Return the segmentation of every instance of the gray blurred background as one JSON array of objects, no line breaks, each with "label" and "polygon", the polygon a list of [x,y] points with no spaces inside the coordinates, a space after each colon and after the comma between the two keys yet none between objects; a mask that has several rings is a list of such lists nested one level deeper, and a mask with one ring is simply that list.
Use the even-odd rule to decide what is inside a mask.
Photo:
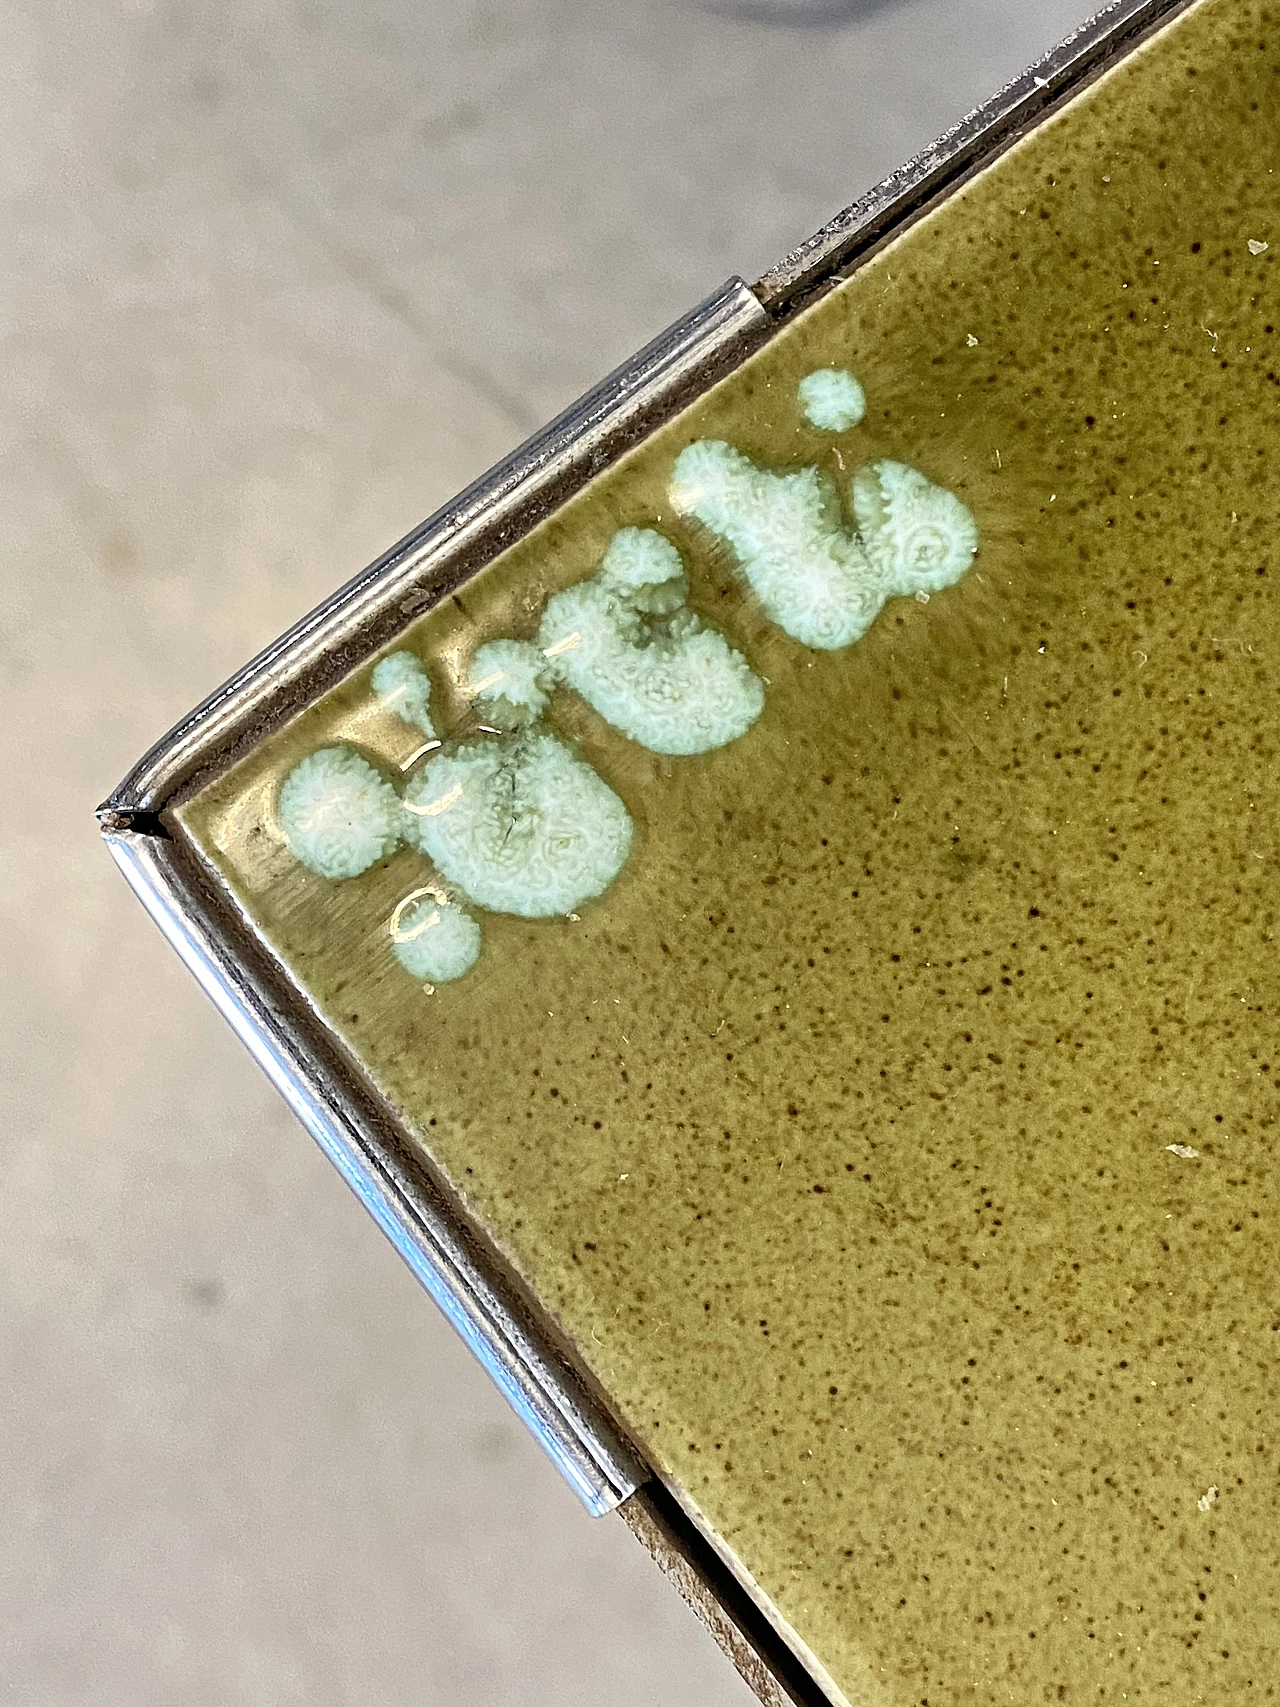
[{"label": "gray blurred background", "polygon": [[0,1135],[0,1701],[43,1707],[387,1707],[598,1702],[614,1707],[745,1707],[747,1692],[617,1520],[588,1520],[170,955],[98,847],[90,811],[147,743],[247,656],[731,272],[752,276],[1083,19],[1082,0],[513,0],[0,0],[0,538],[5,552],[0,684],[5,780],[0,889],[5,1116]]}]

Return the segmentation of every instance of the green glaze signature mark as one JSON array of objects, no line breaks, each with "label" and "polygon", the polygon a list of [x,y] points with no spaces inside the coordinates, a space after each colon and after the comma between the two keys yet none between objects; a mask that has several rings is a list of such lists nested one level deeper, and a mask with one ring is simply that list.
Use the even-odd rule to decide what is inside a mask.
[{"label": "green glaze signature mark", "polygon": [[[711,752],[744,736],[764,711],[766,685],[721,632],[689,607],[689,582],[679,547],[655,528],[623,527],[614,532],[595,574],[549,597],[535,643],[501,637],[478,647],[466,685],[480,728],[457,740],[441,739],[431,716],[432,683],[420,658],[404,649],[385,656],[370,673],[376,703],[428,738],[407,764],[403,794],[350,745],[320,749],[294,767],[279,790],[278,819],[289,848],[307,870],[334,883],[358,876],[406,843],[429,861],[435,876],[398,904],[388,925],[395,960],[428,988],[464,976],[481,953],[481,927],[465,907],[530,919],[565,918],[609,889],[632,851],[633,825],[624,802],[572,745],[541,724],[556,688],[571,689],[626,738],[657,754],[688,757]],[[964,503],[918,470],[888,458],[866,463],[852,477],[849,526],[835,480],[817,465],[777,474],[728,443],[704,438],[687,446],[674,461],[667,490],[671,506],[724,542],[769,619],[808,648],[839,651],[862,638],[890,596],[926,598],[961,579],[978,549],[977,525]],[[803,412],[822,431],[847,432],[866,414],[863,388],[845,369],[825,368],[806,375],[796,393]]]}]

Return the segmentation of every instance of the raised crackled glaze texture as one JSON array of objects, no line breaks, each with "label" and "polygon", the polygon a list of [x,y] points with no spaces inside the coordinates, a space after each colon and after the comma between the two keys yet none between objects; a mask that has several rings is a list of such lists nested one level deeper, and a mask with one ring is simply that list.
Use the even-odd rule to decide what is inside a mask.
[{"label": "raised crackled glaze texture", "polygon": [[[851,1702],[879,1707],[1145,1702],[1171,1707],[1280,1699],[1280,1517],[1273,1422],[1280,1398],[1277,1268],[1277,856],[1280,849],[1280,287],[1280,8],[1254,0],[1206,0],[887,250],[402,640],[433,683],[415,721],[380,700],[365,669],[191,803],[181,817],[291,969],[518,1266],[662,1472]],[[402,800],[439,753],[546,738],[590,770],[626,809],[632,841],[614,879],[574,920],[483,912],[484,949],[466,974],[428,994],[388,949],[390,920],[461,903],[406,840],[355,877],[316,877],[289,851],[282,784],[310,754],[345,748]],[[680,554],[690,611],[766,684],[761,715],[731,742],[689,758],[648,751],[560,681],[537,713],[476,703],[470,665],[490,641],[535,643],[547,600],[593,579],[620,528],[653,529]],[[724,445],[771,478],[818,469],[831,536],[858,543],[892,507],[897,464],[955,495],[982,530],[980,552],[956,584],[887,601],[853,645],[826,651],[789,635],[750,576],[751,546],[670,499],[672,472],[695,443]],[[805,417],[800,381],[824,367],[858,376],[866,417],[836,434]]]},{"label": "raised crackled glaze texture", "polygon": [[687,583],[680,553],[656,530],[627,527],[616,532],[596,575],[550,598],[539,629],[539,640],[561,677],[619,731],[655,752],[681,756],[708,752],[740,737],[756,721],[764,705],[763,684],[720,633],[707,627],[686,605]]},{"label": "raised crackled glaze texture", "polygon": [[801,379],[797,388],[797,398],[805,417],[812,426],[828,431],[841,432],[859,424],[866,414],[865,392],[859,381],[846,370],[833,367],[815,369]]},{"label": "raised crackled glaze texture", "polygon": [[686,447],[674,464],[667,497],[678,516],[693,518],[724,543],[737,560],[764,613],[790,636],[809,647],[841,651],[861,638],[882,608],[888,590],[873,570],[863,541],[844,525],[835,480],[815,465],[780,474],[759,466],[735,446],[719,439],[701,439]]},{"label": "raised crackled glaze texture", "polygon": [[[344,743],[305,754],[285,776],[276,795],[274,825],[293,857],[313,876],[337,883],[363,874],[406,842],[432,862],[432,880],[399,903],[388,924],[391,951],[401,967],[429,987],[466,975],[479,956],[483,932],[461,903],[523,918],[569,918],[608,890],[630,854],[634,830],[623,803],[575,748],[542,726],[557,684],[569,685],[616,730],[654,753],[687,757],[709,753],[742,737],[762,714],[766,687],[741,654],[688,607],[688,582],[679,550],[657,529],[629,526],[614,532],[596,574],[549,597],[534,642],[507,636],[480,642],[458,683],[477,728],[448,742],[437,735],[430,709],[432,682],[420,657],[401,648],[384,655],[369,672],[370,701],[428,738],[396,767],[405,795],[365,756]],[[818,467],[775,476],[721,441],[699,440],[679,453],[671,472],[667,495],[679,514],[693,514],[729,546],[764,611],[789,634],[831,651],[859,640],[888,597],[912,593],[923,602],[967,573],[978,550],[977,522],[959,498],[911,467],[889,459],[868,463],[855,474],[850,495],[857,524],[847,527],[832,484]],[[831,383],[849,404],[851,376],[820,368],[800,382],[799,402],[822,380],[821,427],[837,431]],[[423,894],[437,904],[416,909],[406,935],[405,907]],[[838,417],[850,427],[863,417],[861,387],[858,407]]]}]

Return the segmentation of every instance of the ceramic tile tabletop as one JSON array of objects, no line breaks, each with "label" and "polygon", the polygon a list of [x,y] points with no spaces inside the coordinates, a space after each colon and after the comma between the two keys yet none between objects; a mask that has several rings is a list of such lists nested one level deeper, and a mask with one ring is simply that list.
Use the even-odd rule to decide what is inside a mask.
[{"label": "ceramic tile tabletop", "polygon": [[398,640],[177,812],[304,990],[524,1276],[655,1465],[847,1701],[944,1707],[1032,1699],[1196,1699],[1270,1688],[1280,1647],[1271,1416],[1277,1386],[1272,958],[1280,626],[1274,602],[1276,268],[1274,91],[1280,78],[1280,18],[1270,0],[1203,0],[930,215]]}]

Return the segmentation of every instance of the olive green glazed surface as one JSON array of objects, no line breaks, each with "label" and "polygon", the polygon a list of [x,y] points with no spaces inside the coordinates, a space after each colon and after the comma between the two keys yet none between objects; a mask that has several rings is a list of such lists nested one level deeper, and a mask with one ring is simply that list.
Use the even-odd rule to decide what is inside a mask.
[{"label": "olive green glazed surface", "polygon": [[[467,977],[429,993],[387,953],[387,917],[423,879],[421,858],[404,848],[361,877],[331,885],[294,863],[272,818],[280,778],[307,751],[346,739],[396,773],[416,736],[375,704],[365,668],[194,800],[181,817],[286,964],[554,1316],[645,1451],[850,1701],[877,1707],[1148,1701],[1170,1707],[1280,1699],[1280,1507],[1272,1427],[1280,1398],[1276,1150],[1280,1051],[1275,930],[1280,834],[1280,4],[1205,0],[833,292],[738,371],[407,634],[436,676],[438,722],[456,729],[469,714],[448,683],[484,639],[533,635],[546,593],[590,574],[617,526],[660,527],[685,553],[693,596],[768,682],[764,714],[742,739],[700,758],[655,758],[560,691],[550,717],[627,803],[637,840],[617,882],[574,921],[484,916],[485,950]],[[862,640],[842,652],[809,652],[767,622],[711,536],[671,512],[665,488],[675,455],[697,437],[725,438],[774,470],[900,457],[959,494],[979,521],[982,548],[964,581],[926,602],[894,599]],[[797,380],[831,363],[859,376],[869,413],[846,433],[818,433],[796,407]]]}]

